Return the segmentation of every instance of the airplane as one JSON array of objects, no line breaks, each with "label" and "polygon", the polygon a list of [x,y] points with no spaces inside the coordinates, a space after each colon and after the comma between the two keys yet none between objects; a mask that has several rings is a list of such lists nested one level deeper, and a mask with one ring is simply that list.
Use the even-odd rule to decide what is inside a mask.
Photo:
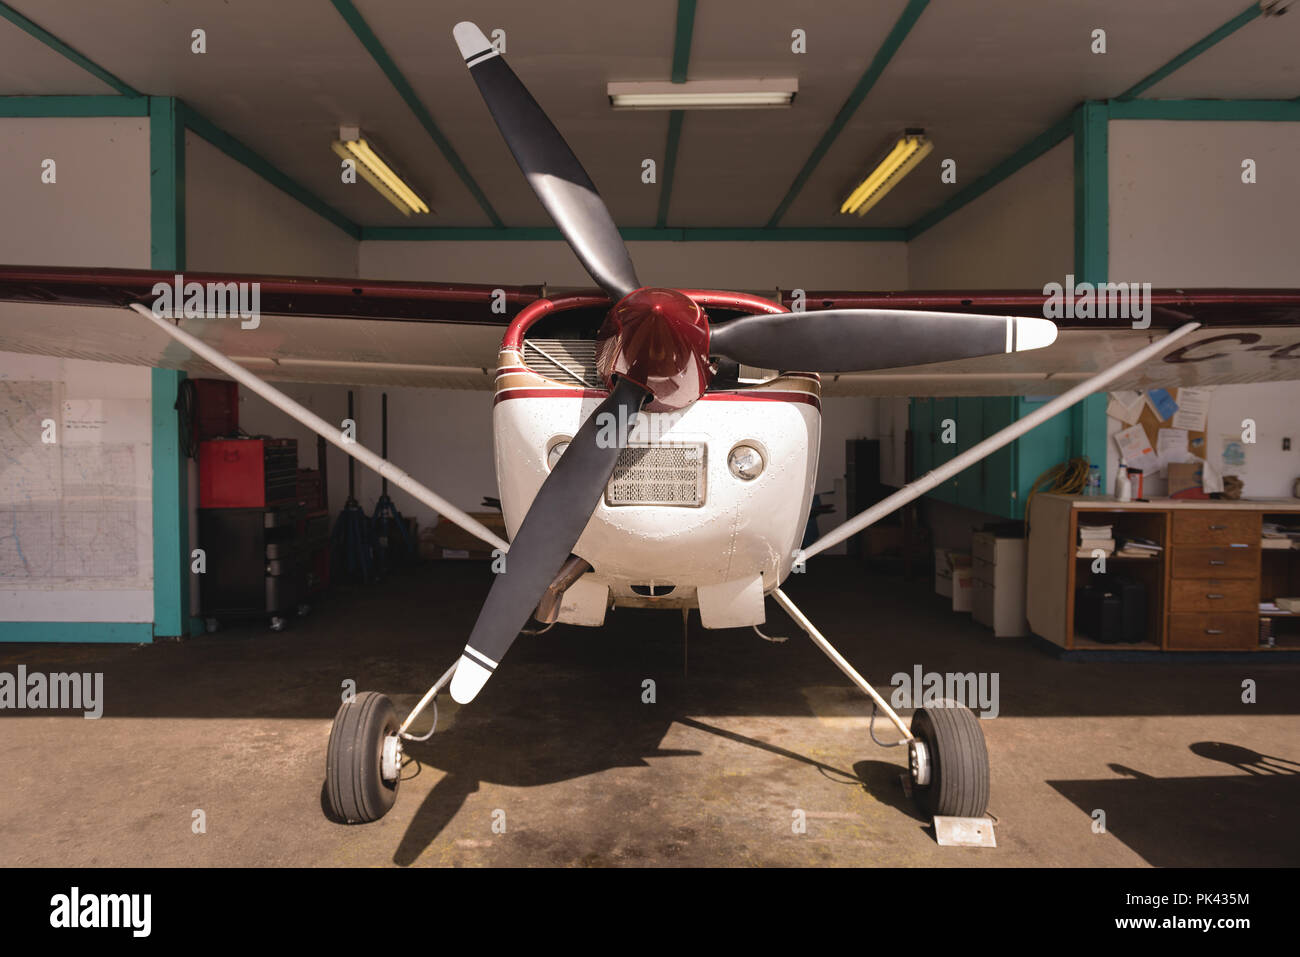
[{"label": "airplane", "polygon": [[[505,556],[463,651],[404,719],[380,692],[361,692],[338,708],[326,751],[327,793],[332,812],[349,823],[375,822],[393,807],[401,781],[404,743],[428,740],[437,728],[436,697],[445,690],[461,706],[472,702],[530,621],[600,627],[610,607],[697,609],[705,629],[762,625],[770,596],[873,704],[889,720],[908,749],[908,778],[915,799],[932,816],[980,817],[989,800],[988,755],[977,717],[953,701],[916,710],[909,726],[779,587],[811,557],[846,539],[1087,396],[1103,389],[1298,378],[1296,345],[1275,334],[1300,325],[1300,291],[1178,290],[1153,294],[1149,328],[1101,320],[1048,321],[1040,293],[812,293],[803,312],[789,296],[644,286],[596,188],[552,122],[476,25],[462,21],[452,35],[484,101],[525,177],[598,289],[554,292],[538,287],[189,275],[199,286],[256,281],[267,321],[257,328],[158,309],[157,295],[174,277],[154,271],[0,267],[0,349],[225,373]],[[1057,394],[1042,406],[802,548],[820,446],[821,396],[847,394]],[[508,541],[271,385],[266,379],[485,388],[491,367],[495,463]],[[433,705],[434,727],[417,737],[412,724]],[[487,307],[504,296],[505,314]]]}]

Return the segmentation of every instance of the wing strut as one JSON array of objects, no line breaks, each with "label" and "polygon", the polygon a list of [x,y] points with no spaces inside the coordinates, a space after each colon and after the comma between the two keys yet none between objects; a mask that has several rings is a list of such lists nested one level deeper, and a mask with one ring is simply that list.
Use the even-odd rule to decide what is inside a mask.
[{"label": "wing strut", "polygon": [[1189,322],[1120,361],[1110,368],[1082,382],[1023,418],[993,434],[947,462],[910,483],[818,539],[808,547],[795,551],[794,562],[798,564],[852,536],[935,487],[969,466],[982,459],[1137,367],[1158,356],[1201,325],[1196,322]]},{"label": "wing strut", "polygon": [[414,479],[401,469],[354,441],[345,441],[342,431],[218,351],[172,323],[156,315],[144,305],[133,302],[129,307],[146,318],[188,349],[262,397],[354,458],[434,510],[440,515],[491,546],[506,551],[509,545],[478,521]]}]

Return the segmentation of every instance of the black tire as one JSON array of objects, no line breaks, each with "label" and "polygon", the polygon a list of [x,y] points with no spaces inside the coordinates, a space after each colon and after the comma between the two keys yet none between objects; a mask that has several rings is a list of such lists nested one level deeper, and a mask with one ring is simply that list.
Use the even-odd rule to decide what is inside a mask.
[{"label": "black tire", "polygon": [[920,788],[913,782],[914,797],[921,809],[931,816],[982,817],[986,811],[989,797],[989,763],[986,745],[979,720],[968,708],[946,700],[941,707],[916,710],[911,723],[911,733],[926,744],[930,765],[929,785]]},{"label": "black tire", "polygon": [[397,733],[399,725],[394,707],[385,695],[375,692],[363,692],[341,705],[335,717],[328,744],[326,788],[330,807],[338,817],[350,823],[368,823],[382,818],[394,804],[400,779],[391,783],[383,780],[381,766],[384,737]]}]

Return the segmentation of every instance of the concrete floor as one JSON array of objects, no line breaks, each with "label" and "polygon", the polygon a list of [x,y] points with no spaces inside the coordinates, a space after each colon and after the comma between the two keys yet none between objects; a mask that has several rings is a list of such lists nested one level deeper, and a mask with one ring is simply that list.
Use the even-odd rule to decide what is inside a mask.
[{"label": "concrete floor", "polygon": [[[0,670],[104,671],[104,718],[0,711],[0,865],[669,865],[1300,865],[1300,832],[1292,817],[1300,797],[1300,664],[1260,656],[1215,662],[1067,663],[1024,639],[999,639],[946,608],[925,586],[874,576],[851,559],[819,559],[786,590],[868,678],[883,688],[899,670],[998,672],[1001,715],[982,722],[991,758],[997,849],[940,848],[899,785],[906,752],[871,745],[864,700],[770,602],[768,633],[792,636],[786,644],[768,644],[746,630],[705,632],[693,616],[686,676],[679,614],[620,610],[599,630],[558,627],[542,637],[522,637],[479,699],[461,710],[444,698],[438,734],[414,747],[396,806],[380,823],[348,827],[328,821],[322,807],[325,747],[344,680],[388,693],[403,710],[455,659],[491,580],[486,564],[449,562],[419,567],[371,589],[344,589],[284,634],[250,623],[197,639],[146,646],[0,645]],[[1257,682],[1259,704],[1241,704],[1242,680]],[[642,681],[657,681],[657,703],[642,703]],[[1105,811],[1106,833],[1093,832],[1093,810]],[[804,811],[807,833],[793,833],[795,811]],[[194,811],[206,817],[206,833],[193,833]],[[1268,755],[1281,774],[1257,766]]]}]

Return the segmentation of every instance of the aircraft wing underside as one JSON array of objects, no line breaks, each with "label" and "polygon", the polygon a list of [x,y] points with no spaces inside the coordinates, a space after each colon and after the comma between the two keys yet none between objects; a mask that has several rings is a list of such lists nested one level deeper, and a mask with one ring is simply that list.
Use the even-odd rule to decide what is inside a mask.
[{"label": "aircraft wing underside", "polygon": [[[546,292],[543,286],[489,286],[185,274],[186,283],[260,283],[257,322],[239,317],[181,319],[181,327],[269,381],[491,390],[500,341],[512,317]],[[879,371],[821,376],[826,396],[1058,395],[1188,320],[1204,325],[1174,350],[1113,385],[1118,390],[1300,379],[1300,290],[1191,290],[1153,292],[1147,328],[1135,330],[1132,319],[1056,318],[1061,334],[1052,346],[1031,351]],[[0,266],[0,351],[181,369],[202,377],[219,373],[125,306],[130,302],[152,303],[155,283],[172,281],[173,275],[136,270],[88,270]],[[901,308],[1043,316],[1045,296],[1036,292],[808,293],[806,308]]]}]

